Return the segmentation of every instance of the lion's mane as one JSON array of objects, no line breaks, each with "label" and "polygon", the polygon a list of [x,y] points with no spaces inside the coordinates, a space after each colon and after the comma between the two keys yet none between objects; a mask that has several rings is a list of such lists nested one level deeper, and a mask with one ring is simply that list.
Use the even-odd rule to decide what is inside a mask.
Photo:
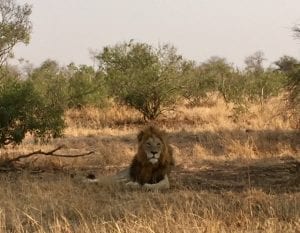
[{"label": "lion's mane", "polygon": [[[137,153],[134,157],[130,166],[129,174],[132,181],[137,182],[141,185],[148,184],[155,184],[159,182],[164,179],[164,177],[170,173],[171,169],[174,165],[173,151],[172,148],[168,142],[167,137],[165,132],[153,126],[149,126],[143,130],[138,134],[138,149]],[[145,149],[145,144],[150,137],[158,139],[157,138],[161,141],[161,147],[160,156],[158,160],[155,164],[151,163],[147,158],[147,155]]]}]

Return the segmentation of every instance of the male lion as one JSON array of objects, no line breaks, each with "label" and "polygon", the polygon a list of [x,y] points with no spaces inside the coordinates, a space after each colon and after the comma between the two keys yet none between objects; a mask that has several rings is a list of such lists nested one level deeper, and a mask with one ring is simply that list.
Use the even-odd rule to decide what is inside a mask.
[{"label": "male lion", "polygon": [[168,176],[172,167],[174,164],[173,152],[172,148],[168,143],[167,138],[165,132],[162,131],[153,126],[150,126],[139,132],[138,137],[138,150],[136,155],[135,155],[129,168],[129,172],[130,182],[126,184],[133,186],[141,186],[145,187],[149,189],[160,189],[169,188],[169,183]]},{"label": "male lion", "polygon": [[[140,131],[137,137],[138,141],[138,150],[132,161],[130,167],[120,172],[116,175],[112,177],[113,181],[124,182],[131,187],[142,187],[148,189],[168,189],[170,186],[168,178],[171,169],[174,165],[173,151],[167,140],[166,133],[153,126],[148,126],[148,127]],[[87,177],[89,182],[99,182],[98,181],[93,174],[91,177]]]}]

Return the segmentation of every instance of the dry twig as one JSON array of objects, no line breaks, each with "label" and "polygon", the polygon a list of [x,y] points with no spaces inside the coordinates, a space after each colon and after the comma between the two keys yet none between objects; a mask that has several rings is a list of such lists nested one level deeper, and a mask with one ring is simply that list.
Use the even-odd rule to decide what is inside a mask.
[{"label": "dry twig", "polygon": [[45,152],[41,150],[34,151],[30,153],[22,155],[19,156],[5,161],[4,162],[2,165],[2,166],[5,165],[5,166],[10,165],[13,163],[22,159],[28,158],[35,155],[44,155],[53,157],[57,157],[74,158],[81,157],[89,155],[94,153],[94,151],[92,151],[84,153],[72,155],[60,154],[55,154],[55,152],[56,152],[63,148],[63,146],[60,146],[50,151],[46,152]]}]

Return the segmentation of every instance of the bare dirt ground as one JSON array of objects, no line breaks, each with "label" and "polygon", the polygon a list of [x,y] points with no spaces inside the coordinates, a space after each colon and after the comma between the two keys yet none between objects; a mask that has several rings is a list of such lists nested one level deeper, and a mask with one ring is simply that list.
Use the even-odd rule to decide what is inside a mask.
[{"label": "bare dirt ground", "polygon": [[193,190],[208,190],[214,192],[221,192],[225,191],[240,192],[251,189],[255,189],[262,190],[267,193],[275,193],[296,192],[300,192],[300,162],[291,157],[292,158],[270,159],[262,161],[248,161],[241,165],[241,161],[235,162],[225,162],[221,163],[217,162],[204,162],[203,167],[196,167],[191,170],[188,170],[180,168],[175,169],[174,175],[175,183],[175,187],[184,187]]}]

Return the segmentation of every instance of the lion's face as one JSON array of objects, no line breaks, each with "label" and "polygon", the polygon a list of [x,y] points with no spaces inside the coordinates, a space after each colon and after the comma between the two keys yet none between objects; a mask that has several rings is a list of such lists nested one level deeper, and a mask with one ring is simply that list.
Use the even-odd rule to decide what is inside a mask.
[{"label": "lion's face", "polygon": [[156,129],[152,127],[150,127],[145,130],[141,131],[138,136],[139,146],[140,155],[142,159],[143,160],[149,162],[154,165],[158,163],[161,158],[161,155],[162,157],[165,146],[165,144],[163,140],[163,136],[162,132],[161,132]]},{"label": "lion's face", "polygon": [[161,140],[157,137],[153,136],[151,137],[149,137],[142,146],[143,146],[143,150],[144,150],[147,157],[147,159],[150,163],[155,164],[157,163],[161,155],[163,144]]}]

